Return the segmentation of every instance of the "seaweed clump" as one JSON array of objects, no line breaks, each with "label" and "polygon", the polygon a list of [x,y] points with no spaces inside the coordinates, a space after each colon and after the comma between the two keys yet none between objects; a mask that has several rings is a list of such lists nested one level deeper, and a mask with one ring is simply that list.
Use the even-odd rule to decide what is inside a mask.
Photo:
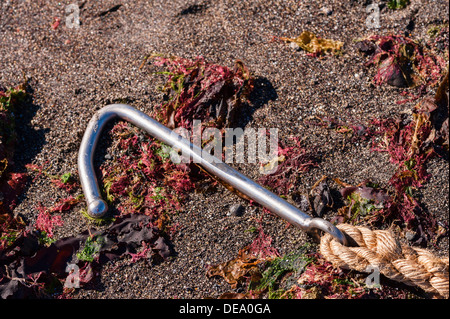
[{"label": "seaweed clump", "polygon": [[241,60],[237,60],[232,68],[206,62],[203,57],[198,57],[192,60],[176,57],[153,56],[155,66],[164,66],[167,70],[159,73],[168,76],[167,81],[161,89],[164,94],[164,102],[158,107],[157,118],[170,128],[183,127],[191,130],[194,119],[200,120],[207,125],[219,128],[232,126],[246,101],[253,88],[253,78],[248,69]]},{"label": "seaweed clump", "polygon": [[19,173],[15,171],[13,158],[17,139],[17,134],[15,128],[15,114],[20,111],[20,107],[26,96],[25,88],[25,84],[5,90],[0,87],[0,255],[5,248],[11,245],[24,230],[25,224],[21,218],[14,216],[12,212],[17,203],[17,198],[22,192],[25,186],[27,178],[26,173]]},{"label": "seaweed clump", "polygon": [[343,42],[334,40],[317,37],[314,33],[307,31],[303,31],[298,37],[294,38],[280,37],[281,40],[290,43],[294,43],[300,48],[306,51],[309,56],[317,57],[328,54],[338,55],[342,53]]},{"label": "seaweed clump", "polygon": [[435,87],[440,81],[447,67],[447,62],[443,57],[435,53],[433,48],[422,44],[410,38],[398,35],[373,35],[356,43],[358,50],[369,57],[366,66],[376,66],[376,73],[373,80],[376,85],[380,85],[384,83],[401,88],[407,88],[418,87],[421,91],[425,92],[427,87]]}]

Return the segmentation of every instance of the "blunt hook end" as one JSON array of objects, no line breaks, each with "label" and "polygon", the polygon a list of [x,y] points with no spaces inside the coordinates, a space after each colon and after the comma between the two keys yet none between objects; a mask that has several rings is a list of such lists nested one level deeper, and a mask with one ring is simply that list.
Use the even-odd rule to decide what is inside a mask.
[{"label": "blunt hook end", "polygon": [[88,215],[94,218],[100,218],[104,216],[108,210],[108,206],[106,202],[104,200],[100,199],[96,199],[89,203],[88,208]]}]

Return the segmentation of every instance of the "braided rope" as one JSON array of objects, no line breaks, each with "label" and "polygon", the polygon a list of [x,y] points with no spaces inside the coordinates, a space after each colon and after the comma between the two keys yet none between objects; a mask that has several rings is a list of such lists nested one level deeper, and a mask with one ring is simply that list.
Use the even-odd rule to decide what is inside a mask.
[{"label": "braided rope", "polygon": [[320,244],[320,251],[326,260],[330,261],[335,266],[346,269],[352,269],[361,272],[368,272],[368,266],[377,267],[384,276],[395,281],[403,283],[410,286],[417,286],[430,293],[438,294],[445,298],[449,298],[449,278],[448,273],[449,261],[448,257],[441,259],[436,257],[431,253],[424,249],[407,246],[400,243],[390,231],[382,230],[375,230],[373,231],[368,228],[346,224],[341,224],[336,226],[353,242],[358,246],[352,247],[344,246],[337,241],[329,234],[322,236]]}]

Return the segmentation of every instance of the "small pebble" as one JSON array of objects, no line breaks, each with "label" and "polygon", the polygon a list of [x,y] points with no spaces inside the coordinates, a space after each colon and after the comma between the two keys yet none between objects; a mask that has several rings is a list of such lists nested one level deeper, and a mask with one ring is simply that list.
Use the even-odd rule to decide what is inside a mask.
[{"label": "small pebble", "polygon": [[231,206],[229,211],[227,215],[230,216],[242,216],[245,210],[245,207],[239,204],[234,204],[236,205]]},{"label": "small pebble", "polygon": [[323,7],[320,9],[321,13],[322,13],[326,15],[330,16],[333,12],[332,8],[327,7]]},{"label": "small pebble", "polygon": [[298,51],[299,50],[301,49],[299,45],[298,44],[294,42],[290,42],[289,47],[293,49]]}]

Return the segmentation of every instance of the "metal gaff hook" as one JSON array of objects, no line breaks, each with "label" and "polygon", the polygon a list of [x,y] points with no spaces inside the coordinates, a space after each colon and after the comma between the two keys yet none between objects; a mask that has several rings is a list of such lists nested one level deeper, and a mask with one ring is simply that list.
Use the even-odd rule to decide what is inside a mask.
[{"label": "metal gaff hook", "polygon": [[330,234],[342,244],[347,246],[347,240],[344,234],[333,224],[320,218],[314,218],[304,213],[289,203],[232,168],[217,158],[204,151],[199,147],[145,114],[128,105],[122,104],[111,104],[98,111],[89,122],[81,143],[78,156],[78,169],[82,187],[86,199],[88,210],[88,214],[94,218],[100,218],[109,210],[106,203],[101,197],[93,163],[94,152],[105,124],[112,119],[118,118],[129,122],[142,129],[155,138],[177,150],[181,150],[182,154],[189,154],[190,158],[200,165],[208,172],[225,182],[290,223],[308,232],[320,230]]}]

